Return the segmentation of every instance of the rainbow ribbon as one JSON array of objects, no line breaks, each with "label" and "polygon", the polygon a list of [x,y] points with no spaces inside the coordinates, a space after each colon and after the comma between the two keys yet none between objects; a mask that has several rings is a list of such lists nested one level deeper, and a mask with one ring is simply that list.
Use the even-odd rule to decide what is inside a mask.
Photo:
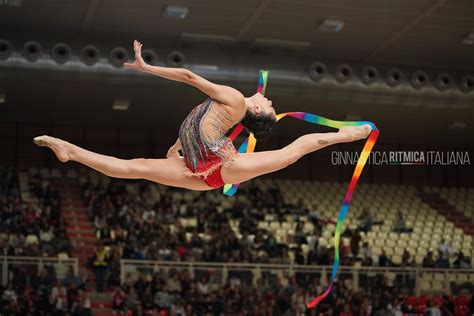
[{"label": "rainbow ribbon", "polygon": [[[339,212],[334,238],[335,256],[330,283],[326,291],[307,304],[307,308],[313,308],[319,304],[332,290],[333,283],[336,277],[339,266],[339,249],[340,237],[344,220],[350,207],[354,190],[369,156],[375,144],[380,133],[374,123],[367,121],[352,121],[348,122],[331,120],[318,115],[302,112],[279,113],[276,117],[277,121],[285,117],[291,117],[311,123],[339,129],[344,126],[351,126],[370,125],[371,132],[365,143],[355,168]],[[254,151],[256,144],[256,139],[252,133],[248,137],[239,148],[239,153],[250,153]],[[260,76],[259,81],[258,92],[264,94],[267,82],[268,75],[268,71],[260,71]],[[239,184],[226,184],[223,190],[225,194],[231,196],[235,194],[238,188]],[[229,137],[232,141],[245,129],[240,123],[234,130]]]}]

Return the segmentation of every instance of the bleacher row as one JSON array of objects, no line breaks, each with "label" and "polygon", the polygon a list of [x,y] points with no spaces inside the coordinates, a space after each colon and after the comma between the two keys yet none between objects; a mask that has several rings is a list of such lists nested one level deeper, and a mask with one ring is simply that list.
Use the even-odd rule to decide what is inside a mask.
[{"label": "bleacher row", "polygon": [[472,221],[474,220],[474,188],[458,188],[450,187],[452,188],[442,187],[444,188],[434,187],[436,188],[431,188],[431,192],[437,193],[443,198],[447,200],[450,204],[454,206],[460,211],[468,218]]}]

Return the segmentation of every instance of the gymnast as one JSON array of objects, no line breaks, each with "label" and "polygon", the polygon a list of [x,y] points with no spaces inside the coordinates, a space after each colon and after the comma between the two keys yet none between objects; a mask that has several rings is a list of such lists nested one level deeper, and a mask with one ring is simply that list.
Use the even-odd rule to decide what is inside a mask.
[{"label": "gymnast", "polygon": [[[142,44],[134,40],[135,61],[131,63],[124,63],[124,67],[188,84],[198,89],[208,96],[204,102],[195,107],[181,125],[178,138],[168,151],[165,159],[148,159],[140,158],[125,160],[92,152],[63,140],[46,135],[35,137],[34,141],[37,145],[49,147],[61,162],[74,161],[84,164],[110,177],[129,179],[144,179],[165,185],[195,190],[209,190],[221,187],[225,184],[240,183],[265,174],[271,173],[291,165],[305,155],[330,145],[354,141],[366,138],[371,131],[370,125],[352,126],[341,127],[338,132],[318,133],[308,134],[300,137],[287,146],[277,150],[239,154],[226,135],[231,128],[240,122],[248,131],[253,133],[257,140],[264,140],[268,138],[276,121],[276,114],[271,101],[258,92],[247,98],[239,91],[231,87],[213,83],[186,69],[153,66],[146,64],[141,55]],[[179,154],[180,149],[183,156]]]}]

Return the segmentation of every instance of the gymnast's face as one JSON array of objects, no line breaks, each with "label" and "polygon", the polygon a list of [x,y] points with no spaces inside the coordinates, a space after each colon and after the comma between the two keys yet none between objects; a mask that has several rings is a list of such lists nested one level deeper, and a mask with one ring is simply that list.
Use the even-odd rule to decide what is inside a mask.
[{"label": "gymnast's face", "polygon": [[248,102],[247,103],[246,101],[248,110],[252,112],[257,116],[263,114],[263,115],[268,114],[272,115],[275,118],[276,114],[275,110],[272,105],[272,101],[268,99],[258,92],[249,98],[247,98]]}]

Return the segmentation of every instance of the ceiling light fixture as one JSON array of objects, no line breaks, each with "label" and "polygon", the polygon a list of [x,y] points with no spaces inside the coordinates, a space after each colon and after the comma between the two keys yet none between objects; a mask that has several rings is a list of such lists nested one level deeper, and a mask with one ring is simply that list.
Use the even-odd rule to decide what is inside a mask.
[{"label": "ceiling light fixture", "polygon": [[16,7],[20,7],[22,3],[22,0],[0,0],[0,6]]},{"label": "ceiling light fixture", "polygon": [[113,110],[124,111],[128,110],[129,106],[130,106],[130,102],[127,100],[121,99],[123,100],[117,99],[115,99],[113,105]]},{"label": "ceiling light fixture", "polygon": [[463,44],[468,45],[474,45],[474,32],[470,32],[472,33],[466,34],[468,35],[464,38],[463,43]]},{"label": "ceiling light fixture", "polygon": [[216,71],[220,69],[219,68],[217,65],[205,64],[196,64],[192,66],[193,69],[198,70],[212,71]]},{"label": "ceiling light fixture", "polygon": [[449,125],[449,129],[454,130],[464,130],[467,126],[465,122],[455,121],[454,121]]},{"label": "ceiling light fixture", "polygon": [[6,94],[2,93],[0,93],[0,103],[5,103],[6,101]]},{"label": "ceiling light fixture", "polygon": [[336,33],[341,31],[344,25],[344,21],[332,19],[324,19],[320,24],[318,27],[318,30],[324,32]]},{"label": "ceiling light fixture", "polygon": [[189,10],[187,7],[181,6],[176,6],[168,5],[166,7],[165,6],[164,15],[171,18],[184,19],[185,19],[187,15]]},{"label": "ceiling light fixture", "polygon": [[181,34],[180,40],[185,43],[218,43],[227,44],[235,42],[236,40],[234,37],[230,36],[212,34],[198,33],[191,33],[185,32]]},{"label": "ceiling light fixture", "polygon": [[278,48],[299,49],[305,49],[311,46],[310,42],[299,41],[283,40],[264,38],[257,38],[254,42],[255,47],[256,46],[274,48]]}]

